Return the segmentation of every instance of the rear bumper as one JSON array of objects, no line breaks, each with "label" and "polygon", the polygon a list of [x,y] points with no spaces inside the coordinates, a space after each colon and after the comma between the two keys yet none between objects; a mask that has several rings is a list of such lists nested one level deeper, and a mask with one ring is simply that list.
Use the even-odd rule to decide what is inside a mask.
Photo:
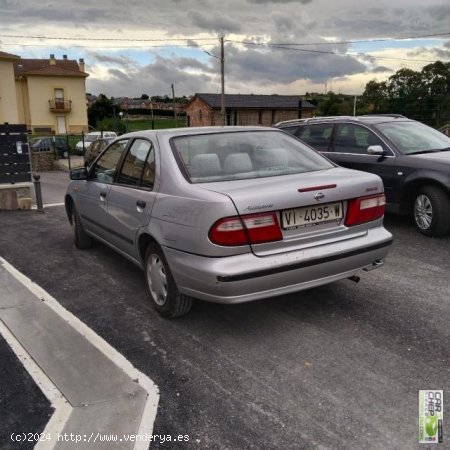
[{"label": "rear bumper", "polygon": [[368,270],[381,266],[392,242],[392,236],[383,226],[368,230],[366,235],[339,242],[270,256],[258,257],[251,253],[221,258],[209,258],[186,253],[165,247],[164,251],[179,290],[183,293],[203,300],[220,303],[240,303],[295,292],[329,283],[355,275],[362,269]]}]

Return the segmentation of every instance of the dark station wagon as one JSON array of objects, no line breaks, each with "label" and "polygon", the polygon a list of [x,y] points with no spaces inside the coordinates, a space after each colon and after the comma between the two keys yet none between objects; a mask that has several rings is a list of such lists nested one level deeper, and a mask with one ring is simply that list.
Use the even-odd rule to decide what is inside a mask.
[{"label": "dark station wagon", "polygon": [[376,115],[353,117],[328,117],[296,120],[278,123],[277,127],[294,135],[340,166],[366,171],[379,175],[383,179],[387,203],[387,211],[411,215],[415,225],[420,232],[428,236],[443,236],[450,232],[450,137],[417,121],[411,120],[399,115]]}]

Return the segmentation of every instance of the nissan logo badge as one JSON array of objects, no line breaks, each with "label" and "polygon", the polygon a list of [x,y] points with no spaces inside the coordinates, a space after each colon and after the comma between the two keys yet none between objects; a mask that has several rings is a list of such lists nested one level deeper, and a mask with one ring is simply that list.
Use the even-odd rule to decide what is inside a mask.
[{"label": "nissan logo badge", "polygon": [[325,197],[323,193],[321,192],[320,192],[316,194],[315,193],[314,198],[317,200],[315,201],[319,201],[321,200]]}]

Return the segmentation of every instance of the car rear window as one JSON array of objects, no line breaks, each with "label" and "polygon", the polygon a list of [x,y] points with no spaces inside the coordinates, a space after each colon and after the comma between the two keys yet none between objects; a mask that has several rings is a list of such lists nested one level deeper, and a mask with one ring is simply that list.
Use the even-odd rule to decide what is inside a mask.
[{"label": "car rear window", "polygon": [[250,131],[248,132],[229,132],[198,135],[191,135],[172,138],[171,143],[181,170],[189,181],[193,183],[198,183],[269,177],[322,170],[333,167],[332,163],[294,138],[287,134],[279,131]]},{"label": "car rear window", "polygon": [[93,142],[101,138],[101,135],[99,134],[86,134],[84,140],[88,142]]}]

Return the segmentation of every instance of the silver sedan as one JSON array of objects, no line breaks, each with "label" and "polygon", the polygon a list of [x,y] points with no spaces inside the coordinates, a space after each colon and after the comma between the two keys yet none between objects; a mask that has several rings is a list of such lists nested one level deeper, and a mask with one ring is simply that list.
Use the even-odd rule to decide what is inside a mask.
[{"label": "silver sedan", "polygon": [[94,239],[101,241],[144,269],[149,298],[156,310],[167,317],[181,316],[189,311],[194,298],[217,303],[238,303],[295,292],[347,278],[357,279],[361,271],[382,267],[393,237],[383,226],[385,199],[382,181],[378,176],[339,167],[283,131],[260,127],[213,127],[134,132],[121,136],[102,152],[88,170],[84,168],[73,170],[65,201],[68,218],[73,227],[75,245],[80,249],[88,248]]}]

